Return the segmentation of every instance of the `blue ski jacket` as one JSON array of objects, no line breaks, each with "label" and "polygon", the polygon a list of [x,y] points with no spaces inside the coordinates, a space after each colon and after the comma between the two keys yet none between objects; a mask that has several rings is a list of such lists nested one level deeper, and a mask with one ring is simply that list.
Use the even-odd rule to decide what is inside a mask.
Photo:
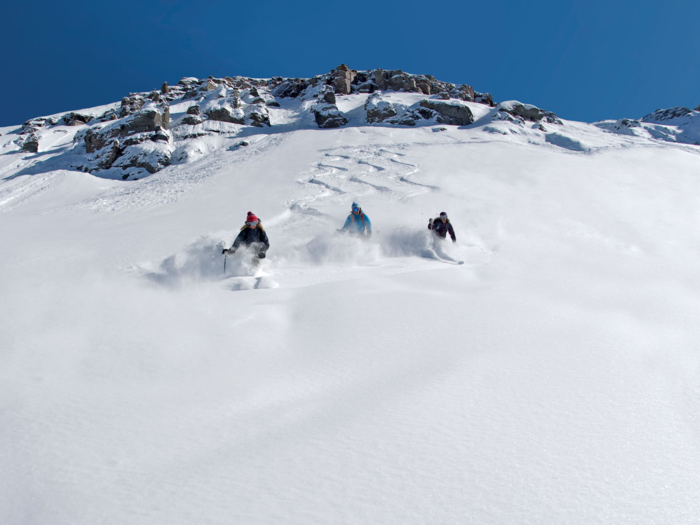
[{"label": "blue ski jacket", "polygon": [[351,234],[372,234],[371,222],[368,216],[361,210],[358,215],[351,213],[346,220],[342,230],[347,230]]}]

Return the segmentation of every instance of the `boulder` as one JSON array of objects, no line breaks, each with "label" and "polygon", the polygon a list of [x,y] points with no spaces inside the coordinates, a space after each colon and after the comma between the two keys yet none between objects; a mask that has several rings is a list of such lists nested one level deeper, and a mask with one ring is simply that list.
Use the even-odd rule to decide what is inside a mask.
[{"label": "boulder", "polygon": [[471,102],[475,100],[475,92],[472,87],[464,84],[462,84],[455,87],[450,93],[451,97],[462,100]]},{"label": "boulder", "polygon": [[297,98],[310,84],[310,82],[300,79],[288,79],[277,86],[273,91],[274,96],[282,98]]},{"label": "boulder", "polygon": [[217,88],[217,84],[211,80],[208,80],[207,82],[200,87],[200,91],[212,91],[216,89]]},{"label": "boulder", "polygon": [[31,119],[25,122],[19,132],[20,135],[29,134],[33,134],[40,129],[45,126],[47,122],[46,118],[41,117],[39,118]]},{"label": "boulder", "polygon": [[161,88],[161,93],[163,94],[167,94],[169,91],[169,87],[167,82],[164,82]]},{"label": "boulder", "polygon": [[388,78],[389,78],[387,74],[384,70],[380,69],[375,69],[374,72],[374,77],[376,85],[379,90],[384,91],[388,88],[389,84],[388,83]]},{"label": "boulder", "polygon": [[245,125],[244,119],[234,115],[231,110],[226,107],[220,107],[215,109],[209,110],[205,113],[207,119],[214,121],[218,121],[238,124]]},{"label": "boulder", "polygon": [[337,101],[333,89],[330,88],[330,86],[326,86],[319,94],[319,99],[323,101],[328,104],[335,105]]},{"label": "boulder", "polygon": [[475,92],[474,97],[475,102],[491,106],[491,107],[495,107],[496,105],[491,94],[487,93],[483,93]]},{"label": "boulder", "polygon": [[312,108],[317,125],[322,129],[338,128],[347,124],[348,120],[346,119],[335,105],[323,105]]},{"label": "boulder", "polygon": [[246,112],[247,122],[252,126],[259,127],[263,127],[264,125],[271,126],[268,110],[265,106],[257,106],[251,105],[246,108]]},{"label": "boulder", "polygon": [[121,107],[119,113],[119,118],[123,118],[129,115],[137,112],[141,110],[145,103],[145,99],[141,96],[136,94],[131,94],[127,97],[124,97],[121,102]]},{"label": "boulder", "polygon": [[342,64],[336,68],[333,73],[334,77],[334,89],[335,93],[346,94],[350,94],[352,91],[352,84],[358,72],[349,69],[348,65]]},{"label": "boulder", "polygon": [[280,103],[276,101],[272,100],[269,100],[265,102],[268,107],[281,107]]},{"label": "boulder", "polygon": [[177,83],[186,87],[192,84],[200,82],[199,81],[199,79],[195,77],[184,77]]},{"label": "boulder", "polygon": [[538,122],[543,120],[546,122],[556,124],[562,124],[557,115],[551,112],[543,110],[533,105],[520,103],[519,101],[507,101],[497,105],[497,107],[499,112],[504,112],[527,121]]},{"label": "boulder", "polygon": [[75,126],[87,124],[89,122],[94,118],[88,115],[85,115],[73,112],[65,114],[62,118],[63,122],[68,126]]},{"label": "boulder", "polygon": [[429,81],[425,78],[419,78],[416,82],[416,86],[417,88],[422,94],[429,95],[431,94],[431,85]]},{"label": "boulder", "polygon": [[474,117],[471,111],[467,106],[460,104],[454,104],[431,99],[432,100],[421,100],[420,106],[437,112],[438,116],[437,121],[442,124],[459,125],[471,125],[474,121]]},{"label": "boulder", "polygon": [[200,114],[200,107],[197,105],[193,105],[188,108],[186,113],[189,115],[195,115],[199,116]]},{"label": "boulder", "polygon": [[197,125],[202,123],[203,121],[197,113],[197,115],[193,114],[187,114],[180,122],[181,124],[186,125]]},{"label": "boulder", "polygon": [[39,139],[36,134],[32,134],[25,139],[22,145],[22,152],[37,153],[39,148]]},{"label": "boulder", "polygon": [[[126,133],[139,133],[156,131],[162,128],[166,128],[164,115],[154,109],[147,109],[136,114],[128,121],[124,123]],[[169,112],[167,118],[169,124]]]},{"label": "boulder", "polygon": [[442,100],[450,100],[450,94],[444,91],[442,91],[436,95],[436,98]]},{"label": "boulder", "polygon": [[392,103],[388,101],[382,100],[376,96],[372,96],[365,102],[366,119],[368,123],[378,123],[383,122],[393,117],[397,116],[398,112]]}]

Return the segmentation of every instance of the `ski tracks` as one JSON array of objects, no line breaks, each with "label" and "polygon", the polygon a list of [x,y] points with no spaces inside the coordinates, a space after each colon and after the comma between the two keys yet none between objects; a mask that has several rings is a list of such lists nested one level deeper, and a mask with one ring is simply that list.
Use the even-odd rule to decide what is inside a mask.
[{"label": "ski tracks", "polygon": [[390,149],[381,145],[372,146],[344,146],[320,151],[322,159],[312,164],[308,172],[297,180],[302,187],[302,195],[287,202],[290,211],[304,214],[305,209],[319,214],[312,206],[332,205],[345,203],[349,194],[358,199],[375,194],[380,194],[385,198],[397,201],[403,201],[424,193],[441,190],[439,187],[419,182],[420,165],[410,161],[407,154],[396,151],[402,146],[394,146]]}]

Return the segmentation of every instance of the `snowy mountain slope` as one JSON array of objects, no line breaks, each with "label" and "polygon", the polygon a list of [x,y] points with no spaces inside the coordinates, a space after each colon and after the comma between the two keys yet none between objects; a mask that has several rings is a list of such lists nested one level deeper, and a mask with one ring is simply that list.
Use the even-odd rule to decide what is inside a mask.
[{"label": "snowy mountain slope", "polygon": [[[700,394],[698,251],[700,157],[695,146],[607,132],[591,124],[524,120],[516,102],[492,106],[467,100],[445,101],[469,108],[475,121],[469,127],[418,121],[415,126],[365,121],[371,93],[337,94],[336,107],[348,123],[336,129],[321,129],[297,97],[280,97],[280,107],[269,106],[271,127],[207,122],[234,131],[181,139],[171,127],[169,143],[188,158],[133,182],[50,165],[68,157],[73,139],[63,141],[64,153],[3,154],[0,189],[0,463],[0,522],[29,524],[122,523],[487,523],[694,523],[699,512]],[[224,277],[221,247],[230,245],[249,209],[260,215],[272,242],[263,277],[249,276],[239,258],[229,259]],[[459,267],[430,257],[427,219],[447,210],[459,240],[437,249],[465,263]],[[368,243],[334,234],[357,199],[374,224],[374,237]],[[392,108],[400,119],[433,95],[384,90],[369,109]],[[170,104],[172,121],[187,114]],[[64,126],[73,138],[81,126]]]}]

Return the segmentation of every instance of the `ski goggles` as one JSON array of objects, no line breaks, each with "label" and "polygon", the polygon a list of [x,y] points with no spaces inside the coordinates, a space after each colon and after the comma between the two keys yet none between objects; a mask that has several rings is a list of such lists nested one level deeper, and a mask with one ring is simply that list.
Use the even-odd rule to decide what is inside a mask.
[{"label": "ski goggles", "polygon": [[360,210],[361,209],[357,207],[353,207],[352,210],[353,213],[359,212]]},{"label": "ski goggles", "polygon": [[447,219],[447,214],[441,213],[440,216],[441,219]]},{"label": "ski goggles", "polygon": [[257,220],[253,221],[250,221],[246,223],[247,225],[251,226],[255,226],[257,225],[259,221]]}]

